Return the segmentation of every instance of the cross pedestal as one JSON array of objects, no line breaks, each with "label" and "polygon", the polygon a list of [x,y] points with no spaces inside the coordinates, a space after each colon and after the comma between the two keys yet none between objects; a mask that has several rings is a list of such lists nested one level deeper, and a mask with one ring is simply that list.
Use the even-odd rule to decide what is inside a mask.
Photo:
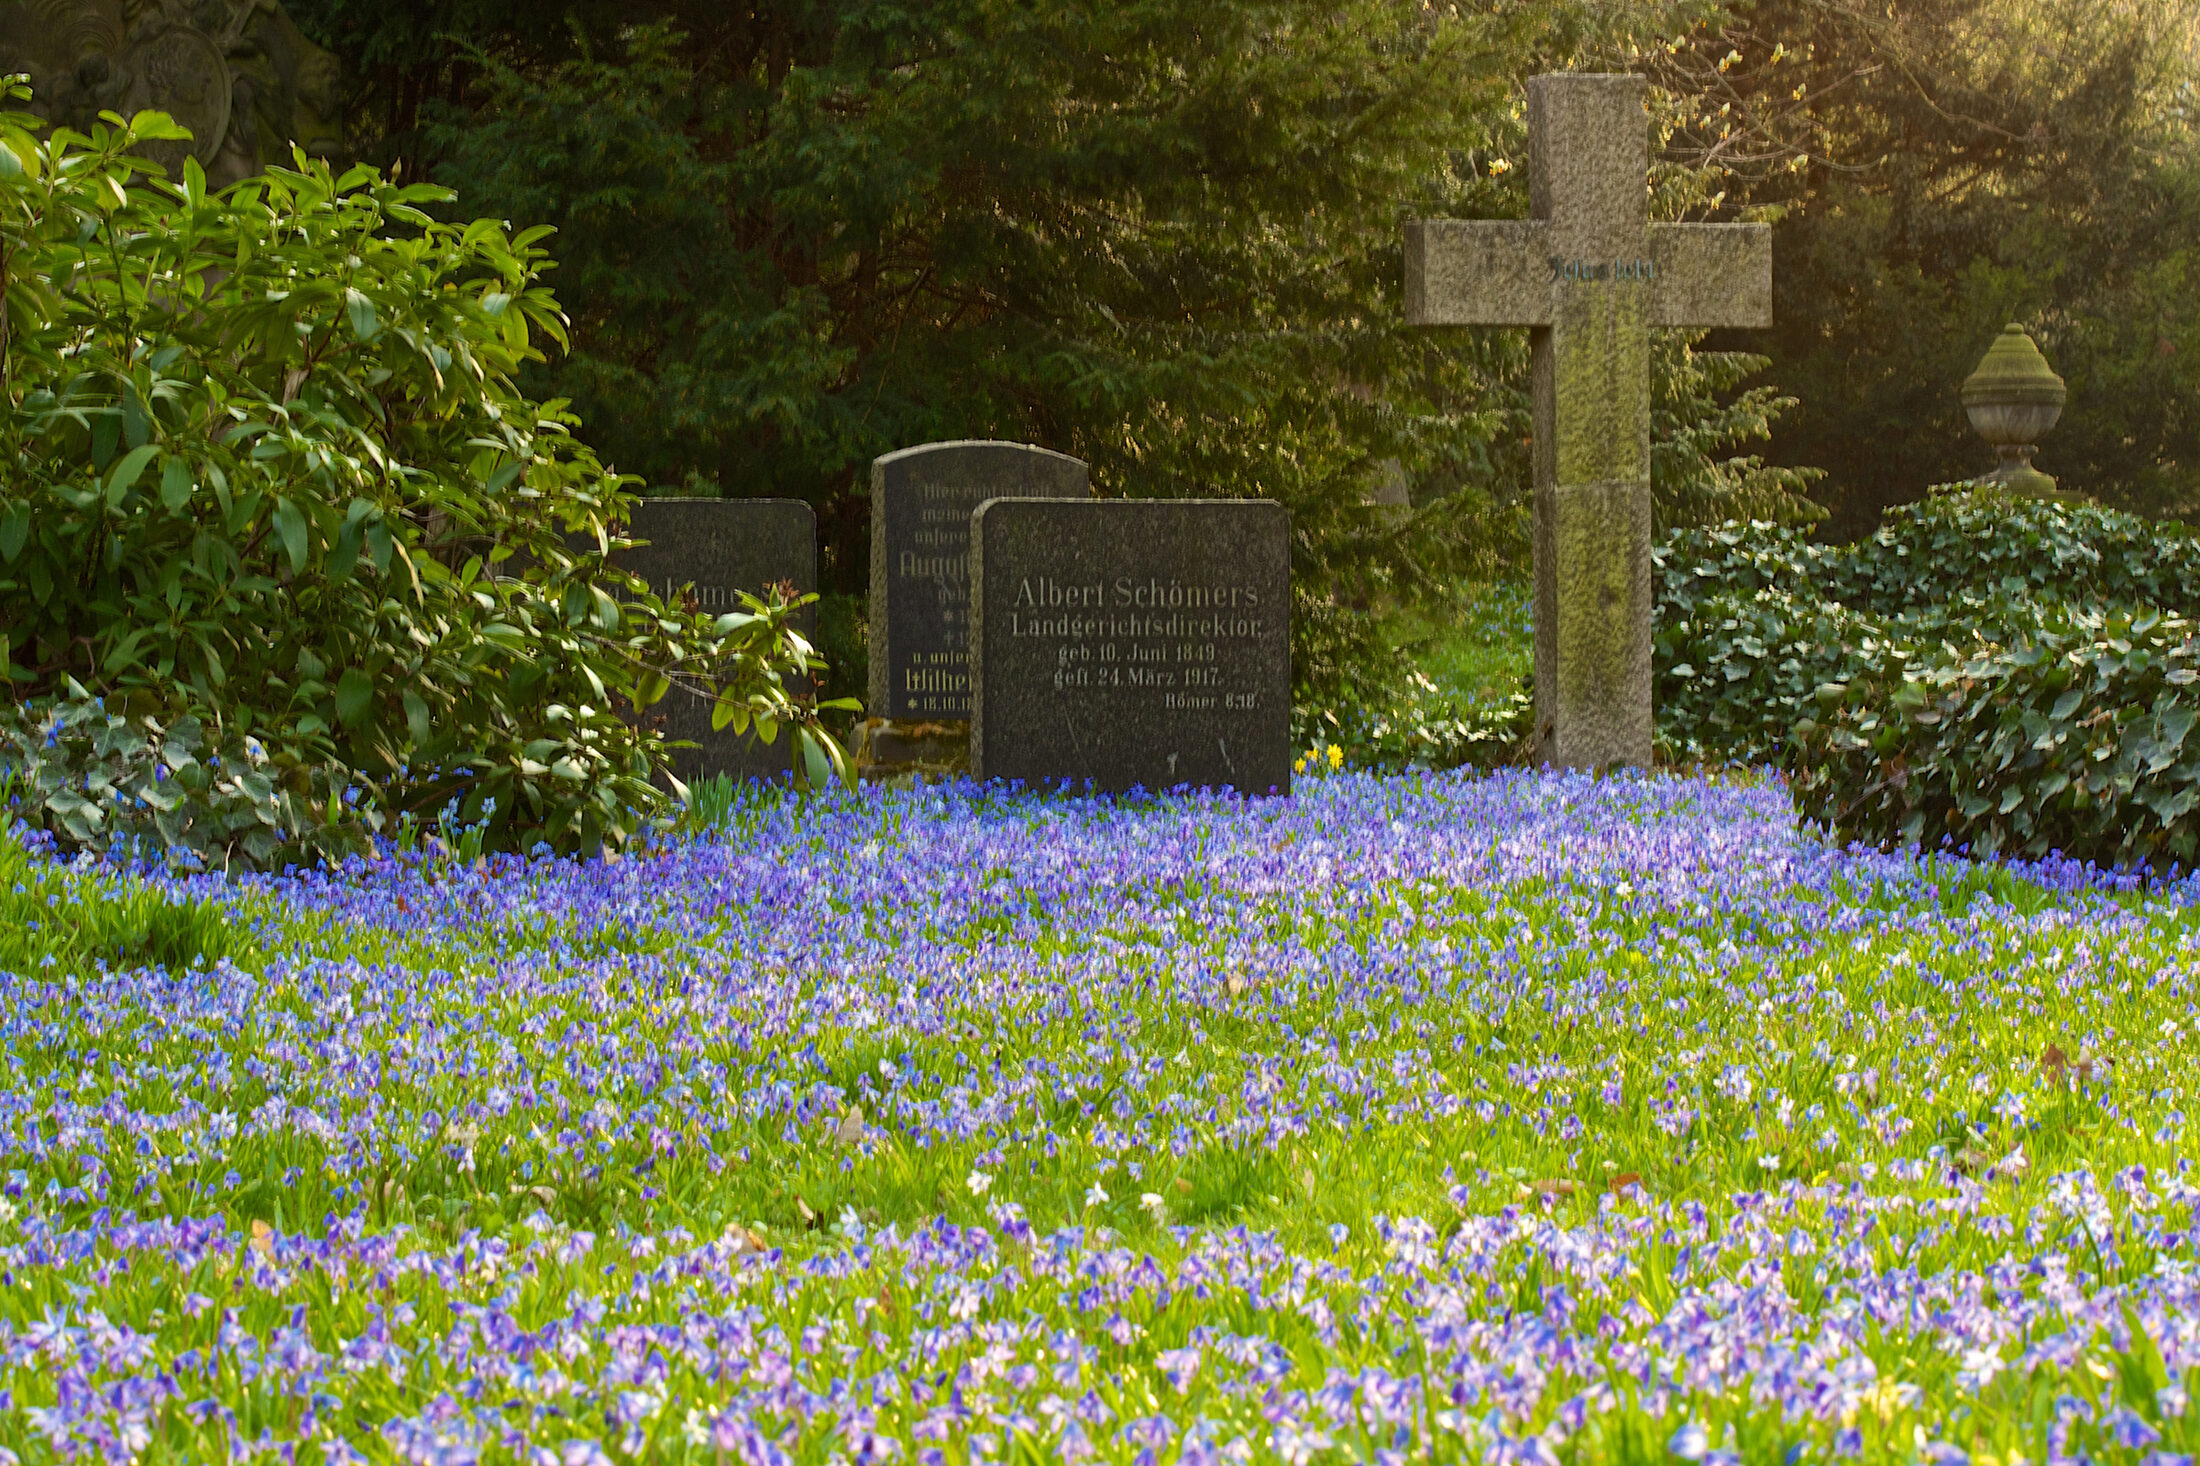
[{"label": "cross pedestal", "polygon": [[1554,74],[1528,82],[1531,218],[1523,221],[1422,221],[1406,226],[1406,306],[1413,325],[1525,325],[1532,328],[1536,752],[1540,760],[1564,767],[1648,766],[1653,748],[1649,330],[1653,327],[1762,327],[1771,325],[1771,238],[1765,225],[1651,224],[1647,217],[1648,122],[1641,76]]}]

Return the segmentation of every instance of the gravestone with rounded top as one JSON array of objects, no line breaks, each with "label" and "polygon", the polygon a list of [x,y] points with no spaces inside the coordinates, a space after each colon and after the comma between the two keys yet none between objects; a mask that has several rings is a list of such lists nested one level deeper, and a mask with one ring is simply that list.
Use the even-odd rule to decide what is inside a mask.
[{"label": "gravestone with rounded top", "polygon": [[[645,580],[656,594],[669,600],[690,593],[698,609],[717,615],[742,610],[741,592],[760,596],[774,584],[805,595],[816,591],[815,513],[805,501],[789,499],[715,499],[662,497],[643,499],[634,506],[627,537],[648,543],[614,553],[612,564]],[[672,771],[683,781],[723,774],[739,779],[777,777],[791,770],[794,739],[784,728],[769,745],[753,735],[711,728],[713,700],[678,684],[642,715],[656,720],[665,738],[697,745],[673,752]],[[814,606],[796,612],[796,625],[808,635],[814,627]]]},{"label": "gravestone with rounded top", "polygon": [[995,441],[956,441],[921,445],[882,456],[873,461],[868,712],[871,718],[912,722],[969,720],[970,516],[982,501],[1003,497],[1083,498],[1089,495],[1089,468],[1082,460],[1035,446]]},{"label": "gravestone with rounded top", "polygon": [[1288,794],[1290,786],[1290,541],[1288,512],[1275,502],[995,499],[980,506],[971,522],[973,717],[969,759],[972,777],[1116,792],[1223,786],[1255,795]]},{"label": "gravestone with rounded top", "polygon": [[1583,769],[1649,764],[1653,737],[1649,333],[1652,327],[1759,327],[1771,325],[1771,236],[1764,225],[1652,223],[1647,218],[1648,120],[1640,76],[1559,74],[1534,77],[1528,87],[1531,218],[1517,221],[1422,221],[1406,227],[1407,318],[1415,324],[1526,325],[1532,340],[1536,751],[1543,761]]}]

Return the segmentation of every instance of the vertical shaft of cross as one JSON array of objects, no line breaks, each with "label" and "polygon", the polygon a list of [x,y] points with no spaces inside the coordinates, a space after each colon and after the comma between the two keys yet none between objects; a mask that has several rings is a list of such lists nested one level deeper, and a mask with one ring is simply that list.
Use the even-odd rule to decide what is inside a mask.
[{"label": "vertical shaft of cross", "polygon": [[1653,273],[1637,266],[1650,258],[1647,213],[1648,128],[1640,76],[1549,74],[1529,82],[1531,216],[1545,223],[1552,297],[1547,323],[1532,328],[1536,753],[1540,761],[1567,767],[1647,766],[1651,758],[1651,513],[1648,337]]}]

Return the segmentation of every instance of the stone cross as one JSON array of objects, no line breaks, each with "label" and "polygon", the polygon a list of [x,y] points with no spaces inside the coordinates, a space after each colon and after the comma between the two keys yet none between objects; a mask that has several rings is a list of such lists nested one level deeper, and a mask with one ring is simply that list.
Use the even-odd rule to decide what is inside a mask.
[{"label": "stone cross", "polygon": [[1534,77],[1528,84],[1531,218],[1520,221],[1422,221],[1406,226],[1405,268],[1407,320],[1422,325],[1525,325],[1532,328],[1536,753],[1540,761],[1577,769],[1650,764],[1653,737],[1649,330],[1653,327],[1761,327],[1771,325],[1771,239],[1767,225],[1654,224],[1647,221],[1648,122],[1640,76],[1556,74]]}]

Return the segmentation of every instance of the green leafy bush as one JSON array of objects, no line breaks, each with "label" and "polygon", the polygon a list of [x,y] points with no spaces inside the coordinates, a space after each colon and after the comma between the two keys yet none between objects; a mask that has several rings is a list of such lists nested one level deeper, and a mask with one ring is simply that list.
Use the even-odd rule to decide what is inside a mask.
[{"label": "green leafy bush", "polygon": [[1293,748],[1324,749],[1337,739],[1339,748],[1349,748],[1353,766],[1395,771],[1468,767],[1487,769],[1520,763],[1526,758],[1533,726],[1533,692],[1523,688],[1494,699],[1464,699],[1418,672],[1409,673],[1401,686],[1387,686],[1378,704],[1343,703],[1343,710],[1295,708],[1293,719]]},{"label": "green leafy bush", "polygon": [[76,847],[141,856],[181,851],[225,867],[235,858],[265,866],[285,851],[302,858],[360,848],[379,821],[377,810],[356,808],[368,790],[340,765],[284,766],[274,760],[255,736],[231,733],[218,742],[199,719],[188,714],[165,723],[157,714],[128,715],[88,696],[17,708],[0,715],[0,772],[12,794],[12,812]]},{"label": "green leafy bush", "polygon": [[1844,836],[1880,843],[1956,843],[1980,853],[2064,854],[2118,864],[2192,859],[2200,833],[2193,793],[2200,743],[2185,753],[2185,739],[2199,711],[2190,612],[2200,608],[2200,541],[2125,513],[1975,492],[1942,494],[1892,512],[1882,531],[1854,546],[1823,546],[1766,523],[1670,534],[1657,552],[1656,690],[1661,753],[1674,761],[1751,759],[1789,768],[1800,807]]},{"label": "green leafy bush", "polygon": [[1527,584],[1519,581],[1465,582],[1429,604],[1391,608],[1378,627],[1385,656],[1381,675],[1363,680],[1325,701],[1297,700],[1292,711],[1292,746],[1302,750],[1338,747],[1354,767],[1394,770],[1498,766],[1519,763],[1526,757],[1533,719],[1528,675],[1532,622]]},{"label": "green leafy bush", "polygon": [[[0,390],[0,664],[20,700],[103,694],[154,720],[162,740],[194,719],[211,748],[256,739],[291,811],[327,810],[343,769],[370,779],[384,815],[419,814],[455,799],[496,845],[617,843],[666,806],[661,739],[630,715],[682,682],[718,696],[718,715],[738,731],[791,729],[810,746],[799,768],[843,762],[802,695],[818,662],[778,602],[715,618],[663,601],[605,563],[627,523],[626,485],[577,440],[562,403],[529,401],[515,375],[566,336],[535,229],[514,235],[494,220],[440,224],[422,210],[452,195],[306,159],[214,194],[193,162],[172,182],[132,150],[181,132],[159,113],[41,140],[33,117],[0,113],[0,259],[7,283]],[[249,855],[266,843],[268,800],[245,792],[256,812],[186,811]],[[69,841],[104,822],[48,799],[38,810]]]},{"label": "green leafy bush", "polygon": [[2192,866],[2200,844],[2200,738],[2190,736],[2200,719],[2200,634],[2192,621],[2150,609],[2085,610],[2055,605],[2010,639],[1961,650],[1946,645],[1907,663],[1890,660],[1822,691],[1820,716],[1796,724],[1793,787],[1801,811],[1850,837],[1881,844],[1956,844],[1979,854],[2043,855],[2052,850],[2105,863]]},{"label": "green leafy bush", "polygon": [[1871,615],[1930,612],[1962,595],[2004,595],[2200,611],[2200,543],[2183,528],[2096,506],[2009,497],[1991,490],[1960,486],[1889,511],[1879,531],[1854,545],[1813,544],[1800,530],[1763,523],[1730,523],[1668,534],[1657,552],[1660,618],[1688,618],[1702,599],[1771,588],[1828,601]]},{"label": "green leafy bush", "polygon": [[2186,613],[2200,611],[2200,544],[2183,525],[2096,506],[2010,497],[1989,488],[1954,487],[1888,513],[1882,528],[1837,562],[1841,571],[1828,587],[1833,597],[1857,609],[1878,613],[1945,605],[1956,591],[1995,592],[2082,604],[2154,606]]}]

